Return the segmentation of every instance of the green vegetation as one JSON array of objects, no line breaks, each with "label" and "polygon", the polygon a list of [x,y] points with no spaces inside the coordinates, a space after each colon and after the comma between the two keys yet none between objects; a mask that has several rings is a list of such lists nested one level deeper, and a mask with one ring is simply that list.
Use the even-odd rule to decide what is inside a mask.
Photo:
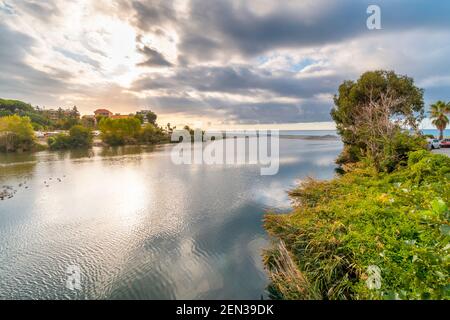
[{"label": "green vegetation", "polygon": [[[339,88],[339,93],[334,98],[336,106],[331,113],[332,117],[336,123],[337,130],[341,137],[344,144],[344,150],[336,162],[340,164],[353,163],[365,158],[370,158],[378,170],[392,170],[392,166],[385,167],[382,163],[392,163],[405,158],[405,153],[397,155],[386,153],[386,149],[395,150],[397,146],[390,146],[392,141],[403,140],[398,136],[403,134],[400,128],[407,126],[416,130],[424,114],[423,91],[415,86],[413,79],[406,76],[400,76],[391,71],[373,71],[364,73],[357,81],[345,81]],[[404,151],[415,151],[419,146],[413,145],[411,150],[401,150]]]},{"label": "green vegetation", "polygon": [[450,299],[450,210],[450,158],[424,150],[424,136],[400,129],[406,124],[416,129],[423,112],[422,91],[414,86],[411,78],[396,75],[392,72],[377,71],[365,73],[357,82],[346,81],[339,87],[339,95],[335,97],[336,107],[332,113],[344,143],[344,150],[339,159],[343,174],[330,181],[308,180],[290,192],[294,205],[294,211],[287,215],[266,215],[265,227],[278,244],[265,253],[265,263],[271,278],[269,289],[271,296],[278,299]]},{"label": "green vegetation", "polygon": [[29,151],[34,149],[38,146],[35,141],[34,131],[29,117],[21,117],[17,115],[13,115],[11,116],[6,116],[0,117],[0,151],[3,152]]},{"label": "green vegetation", "polygon": [[49,110],[43,110],[38,107],[34,107],[27,103],[17,100],[0,99],[0,117],[5,116],[16,115],[29,117],[34,130],[58,129],[67,130],[76,125],[80,124],[79,116],[80,116],[76,106],[69,110],[64,110],[61,108],[57,109],[56,119],[50,117]]},{"label": "green vegetation", "polygon": [[138,141],[141,143],[146,144],[155,144],[165,142],[169,142],[169,136],[163,129],[156,126],[153,124],[149,123],[145,125],[144,125],[141,130],[138,137]]},{"label": "green vegetation", "polygon": [[81,124],[80,117],[80,115],[78,111],[76,106],[75,106],[70,110],[65,112],[62,108],[58,108],[57,113],[57,120],[52,124],[52,128],[56,129],[67,130],[68,130],[74,126],[79,125]]},{"label": "green vegetation", "polygon": [[116,119],[104,118],[100,120],[99,127],[102,139],[106,144],[113,146],[131,144],[154,144],[169,141],[169,137],[164,130],[150,123],[143,126],[141,126],[141,121],[135,117],[129,117],[131,118]]},{"label": "green vegetation", "polygon": [[48,139],[48,145],[51,150],[59,150],[79,148],[88,148],[92,146],[93,137],[91,132],[89,129],[79,125],[76,125],[71,128],[68,135],[62,133]]},{"label": "green vegetation", "polygon": [[450,112],[450,103],[446,103],[442,101],[437,101],[435,104],[431,105],[430,116],[431,114],[432,124],[440,131],[440,135],[439,139],[441,140],[445,137],[444,136],[443,134],[446,128],[446,127],[449,123],[449,119],[446,114]]},{"label": "green vegetation", "polygon": [[29,117],[32,125],[35,130],[39,130],[52,124],[52,122],[47,118],[38,110],[34,108],[29,104],[25,103],[21,101],[15,100],[0,99],[0,117],[6,116],[17,115],[24,117]]},{"label": "green vegetation", "polygon": [[112,146],[129,144],[137,144],[137,138],[141,128],[141,122],[136,118],[127,118],[119,119],[103,118],[100,120],[99,127],[101,134],[102,140],[107,144]]},{"label": "green vegetation", "polygon": [[[352,171],[334,180],[321,182],[309,180],[290,193],[296,204],[295,209],[290,215],[267,215],[265,224],[271,235],[284,241],[288,254],[276,248],[266,254],[266,264],[272,275],[270,290],[274,298],[293,299],[395,299],[450,299],[449,269],[450,255],[450,213],[448,206],[450,199],[450,158],[443,155],[434,155],[424,150],[410,154],[407,166],[402,167],[391,173],[377,173],[373,167],[361,163],[355,166]],[[370,290],[366,283],[370,276],[368,269],[371,264],[381,269],[381,288]]]}]

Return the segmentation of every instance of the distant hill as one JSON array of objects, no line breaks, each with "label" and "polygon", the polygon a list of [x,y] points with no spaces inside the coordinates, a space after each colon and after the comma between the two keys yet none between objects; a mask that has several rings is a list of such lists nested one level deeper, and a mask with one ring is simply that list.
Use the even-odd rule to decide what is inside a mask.
[{"label": "distant hill", "polygon": [[0,116],[7,116],[16,114],[20,116],[27,116],[31,119],[32,123],[35,128],[39,128],[41,126],[45,127],[52,124],[50,120],[42,115],[42,113],[29,104],[18,100],[14,100],[2,99],[0,97]]}]

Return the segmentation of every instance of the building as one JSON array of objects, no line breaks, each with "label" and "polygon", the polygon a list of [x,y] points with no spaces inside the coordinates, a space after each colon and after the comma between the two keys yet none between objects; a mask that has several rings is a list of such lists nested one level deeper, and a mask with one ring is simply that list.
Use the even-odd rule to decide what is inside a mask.
[{"label": "building", "polygon": [[98,116],[105,117],[109,118],[109,117],[113,116],[113,113],[110,111],[106,109],[98,109],[94,111],[95,116],[98,117]]},{"label": "building", "polygon": [[76,108],[70,109],[65,109],[59,108],[57,109],[46,109],[42,110],[42,114],[49,119],[53,121],[55,121],[66,118],[74,118],[79,119],[80,115],[77,109]]}]

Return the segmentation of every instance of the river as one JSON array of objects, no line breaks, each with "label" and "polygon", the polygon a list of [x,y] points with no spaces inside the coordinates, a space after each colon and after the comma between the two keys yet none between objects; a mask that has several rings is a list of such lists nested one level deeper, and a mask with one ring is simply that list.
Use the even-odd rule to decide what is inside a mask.
[{"label": "river", "polygon": [[[148,147],[95,148],[87,151],[51,152],[45,151],[33,154],[0,155],[0,186],[10,186],[11,197],[0,201],[0,299],[259,299],[266,296],[267,277],[262,264],[261,251],[271,243],[261,223],[266,211],[287,212],[291,206],[286,191],[307,176],[329,180],[334,174],[334,160],[343,147],[338,140],[322,140],[280,139],[280,169],[278,175],[261,177],[259,167],[254,165],[175,165],[170,158],[171,145]],[[67,271],[70,266],[78,267],[80,290],[69,290],[67,286]]]}]

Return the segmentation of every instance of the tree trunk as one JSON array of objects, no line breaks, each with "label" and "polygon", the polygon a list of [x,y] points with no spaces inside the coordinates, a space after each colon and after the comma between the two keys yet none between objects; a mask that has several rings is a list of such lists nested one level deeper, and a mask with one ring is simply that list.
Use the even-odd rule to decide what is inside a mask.
[{"label": "tree trunk", "polygon": [[440,135],[439,140],[443,140],[443,134],[444,130],[442,129],[440,129]]}]

